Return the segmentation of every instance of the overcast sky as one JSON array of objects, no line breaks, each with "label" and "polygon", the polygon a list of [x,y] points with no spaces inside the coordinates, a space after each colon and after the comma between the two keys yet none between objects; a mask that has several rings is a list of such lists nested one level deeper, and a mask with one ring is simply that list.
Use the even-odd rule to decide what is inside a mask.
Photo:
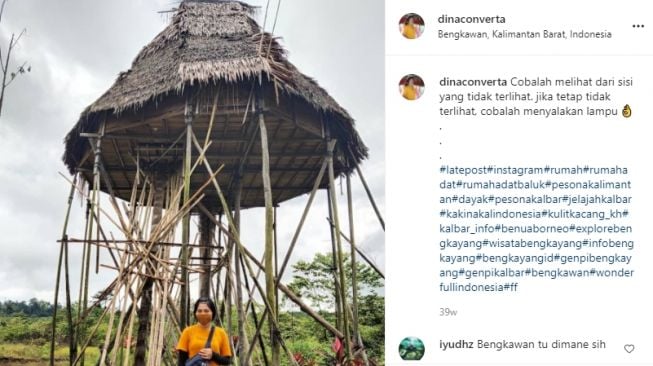
[{"label": "overcast sky", "polygon": [[[177,2],[169,0],[59,0],[8,0],[0,27],[0,37],[4,55],[9,36],[26,28],[27,32],[12,56],[12,66],[27,61],[33,71],[20,76],[7,90],[0,125],[0,300],[26,300],[33,297],[52,302],[59,246],[56,242],[61,236],[69,186],[59,173],[68,174],[61,160],[64,149],[63,138],[76,122],[81,112],[111,86],[119,72],[127,70],[136,54],[165,27],[168,19],[157,12],[171,9]],[[304,73],[316,79],[356,120],[357,129],[370,149],[371,158],[363,163],[363,171],[380,207],[384,206],[383,2],[378,0],[282,0],[275,31],[289,51],[289,59]],[[354,181],[357,242],[384,269],[384,236],[357,177]],[[327,222],[326,196],[322,193],[317,197],[293,258],[310,259],[315,252],[328,250],[330,246]],[[307,195],[281,204],[278,219],[280,250],[285,252],[307,199]],[[263,220],[260,210],[250,210],[243,217],[243,240],[255,253],[262,254]],[[70,237],[82,238],[83,208],[77,196],[72,209]],[[100,275],[92,275],[91,294],[101,290],[116,273],[102,269]],[[79,247],[71,247],[72,285],[77,290],[81,252]],[[261,6],[257,19],[261,25],[267,1],[259,0],[248,3]],[[347,222],[344,196],[340,196],[342,222]],[[270,0],[270,13],[274,15],[278,2]],[[271,31],[273,15],[269,15],[266,30]]]}]

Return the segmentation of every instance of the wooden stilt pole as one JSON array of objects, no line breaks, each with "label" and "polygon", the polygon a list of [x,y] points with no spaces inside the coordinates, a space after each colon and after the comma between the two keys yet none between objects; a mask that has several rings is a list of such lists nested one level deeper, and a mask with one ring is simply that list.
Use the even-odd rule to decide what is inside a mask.
[{"label": "wooden stilt pole", "polygon": [[199,282],[200,286],[199,293],[200,297],[210,297],[211,273],[212,243],[215,230],[215,226],[211,220],[203,214],[199,218],[200,244],[201,270],[199,277],[200,278]]},{"label": "wooden stilt pole", "polygon": [[[322,325],[329,331],[338,337],[343,338],[343,334],[314,311],[289,289],[280,282],[279,289],[285,294],[294,302],[308,315]],[[239,238],[235,237],[233,239],[243,250],[243,260],[248,258],[260,269],[265,270],[264,265],[258,260],[239,242]],[[231,235],[227,230],[222,223],[215,222],[221,232]],[[255,285],[259,287],[256,281],[253,271],[246,262],[244,262],[248,269],[251,277],[255,281]],[[201,203],[197,205],[202,212],[209,212]],[[267,310],[263,314],[260,323],[262,323],[263,319],[267,314]],[[222,196],[222,194],[219,190],[217,195]],[[263,297],[264,303],[268,304]]]},{"label": "wooden stilt pole", "polygon": [[70,361],[72,366],[73,357],[76,357],[76,332],[73,325],[72,303],[71,299],[70,280],[69,262],[68,243],[65,243],[64,250],[65,283],[66,289],[66,304],[67,312],[66,312],[68,324],[69,332],[69,347]]},{"label": "wooden stilt pole", "polygon": [[[347,307],[346,288],[347,283],[345,279],[344,268],[343,252],[340,235],[335,235],[337,247],[337,262],[340,284],[339,288],[342,313],[341,312],[342,320],[343,332],[345,336],[344,342],[345,348],[345,355],[348,360],[351,356],[350,338],[348,317],[346,311]],[[340,233],[339,217],[338,213],[337,200],[335,194],[335,180],[333,162],[333,154],[332,154],[328,156],[327,155],[329,179],[329,188],[332,213],[333,214],[332,219],[334,223],[336,233]]]},{"label": "wooden stilt pole", "polygon": [[[343,331],[342,320],[342,307],[340,287],[340,282],[338,273],[337,269],[338,267],[336,237],[335,226],[331,225],[330,233],[331,239],[332,251],[331,249],[332,258],[331,269],[333,273],[334,279],[335,289],[334,294],[335,308],[336,326],[339,330]],[[332,202],[331,197],[331,190],[327,189],[327,194],[329,221],[332,222],[333,220]]]},{"label": "wooden stilt pole", "polygon": [[234,273],[233,269],[234,261],[236,250],[234,243],[231,238],[228,243],[228,250],[227,250],[229,258],[225,270],[225,287],[224,298],[226,311],[225,318],[226,316],[227,329],[230,334],[233,330],[233,320],[232,313],[233,311],[232,304],[236,302],[233,301],[233,293]]},{"label": "wooden stilt pole", "polygon": [[[360,250],[356,245],[352,245],[351,241],[349,239],[344,233],[340,232],[340,236],[348,243],[353,247],[356,251],[370,266],[381,278],[385,278],[384,274],[365,254],[365,253]],[[329,220],[328,220],[331,225],[333,226],[333,222]]]},{"label": "wooden stilt pole", "polygon": [[[341,300],[340,283],[339,277],[337,269],[338,267],[336,238],[337,234],[335,226],[331,224],[329,234],[330,232],[332,251],[331,249],[332,259],[332,270],[334,278],[335,289],[334,294],[336,326],[341,332],[343,329],[342,319],[343,309]],[[327,146],[325,161],[327,169],[329,168],[329,162],[333,155],[333,149],[335,146],[330,139],[330,131],[324,124],[325,135]],[[333,222],[333,202],[331,197],[332,191],[330,186],[327,190],[327,201],[329,222]],[[328,184],[331,184],[330,179]]]},{"label": "wooden stilt pole", "polygon": [[[262,335],[260,333],[260,329],[259,324],[263,323],[263,319],[259,320],[257,314],[255,304],[251,304],[252,317],[255,325],[257,328],[256,334],[253,336],[252,341],[248,344],[252,345],[247,351],[242,353],[246,355],[245,359],[248,364],[251,358],[252,350],[255,344],[255,340],[258,339],[258,340],[265,366],[269,366],[269,363],[264,344]],[[244,275],[245,285],[249,294],[250,289],[248,277],[247,278],[244,262],[241,254],[239,257],[239,263],[241,268]]]},{"label": "wooden stilt pole", "polygon": [[355,168],[358,175],[364,187],[368,197],[374,209],[378,219],[384,231],[385,231],[385,225],[384,220],[377,206],[369,188],[365,179],[358,165],[356,165]]},{"label": "wooden stilt pole", "polygon": [[53,307],[52,328],[50,348],[50,366],[54,366],[55,343],[56,335],[56,328],[58,304],[58,300],[59,288],[61,276],[64,252],[67,245],[67,230],[73,198],[75,189],[75,185],[77,181],[77,175],[74,176],[67,202],[67,208],[62,231],[62,236],[58,261],[54,295]]},{"label": "wooden stilt pole", "polygon": [[271,366],[279,366],[280,362],[280,348],[278,330],[274,325],[278,319],[276,311],[274,307],[276,303],[275,288],[273,255],[274,251],[273,244],[274,237],[273,229],[274,221],[273,212],[272,191],[270,177],[270,168],[268,139],[262,103],[260,86],[257,93],[256,105],[258,116],[260,132],[262,157],[262,176],[264,192],[265,208],[265,243],[264,260],[266,283],[266,295],[268,303],[273,307],[270,310],[270,318],[275,320],[270,322],[270,334],[272,354]]},{"label": "wooden stilt pole", "polygon": [[[243,299],[241,267],[240,263],[242,254],[240,250],[236,250],[236,255],[233,259],[235,273],[236,291],[236,302],[238,318],[238,337],[239,335],[237,355],[238,353],[241,366],[249,366],[249,361],[241,356],[248,354],[249,345],[246,332],[246,316],[245,309],[243,309]],[[234,200],[234,225],[239,236],[240,236],[241,224],[241,207],[242,185],[242,178],[239,171],[238,174],[240,175],[236,177],[236,190]]]},{"label": "wooden stilt pole", "polygon": [[[327,167],[327,163],[326,158],[323,162],[312,189],[302,215],[292,239],[285,257],[280,269],[279,268],[277,279],[277,284],[280,282],[290,258],[290,257],[298,239],[306,218],[311,207],[313,200],[318,189],[321,183],[325,172]],[[333,149],[336,141],[334,141],[327,147],[329,151]]]},{"label": "wooden stilt pole", "polygon": [[[224,309],[222,300],[220,299],[221,287],[221,277],[224,267],[225,266],[218,268],[216,275],[215,292],[215,303],[217,307],[218,314],[219,326],[224,327],[222,320],[224,316],[224,312],[222,310]],[[222,233],[218,232],[218,248],[220,257],[227,255],[223,249],[222,239],[223,237]],[[222,214],[220,214],[217,222],[222,223]]]},{"label": "wooden stilt pole", "polygon": [[[81,314],[85,314],[87,309],[90,268],[90,262],[92,247],[91,243],[86,243],[83,255],[82,277],[82,284],[80,288],[81,295],[79,305],[80,311],[78,319],[78,325],[79,329],[77,334],[85,334],[85,315],[82,318]],[[100,182],[100,171],[101,137],[104,132],[104,122],[102,122],[99,128],[99,133],[94,145],[91,143],[94,153],[93,185],[91,198],[88,209],[90,213],[98,209]],[[92,239],[93,233],[93,215],[89,213],[87,224],[85,239]],[[80,364],[83,366],[85,359],[83,351],[80,356],[81,360]]]},{"label": "wooden stilt pole", "polygon": [[351,178],[349,174],[346,177],[347,192],[348,212],[351,248],[350,255],[351,259],[352,281],[352,327],[354,339],[362,351],[362,357],[365,365],[369,366],[369,362],[367,356],[362,340],[359,329],[358,308],[358,294],[357,283],[356,256],[353,209],[353,203],[351,183]]},{"label": "wooden stilt pole", "polygon": [[[274,206],[273,211],[273,236],[274,258],[274,278],[277,279],[279,278],[278,251],[278,246],[277,223],[277,206]],[[278,318],[279,310],[279,290],[277,286],[275,280],[275,296],[276,302],[275,307],[275,311]]]},{"label": "wooden stilt pole", "polygon": [[[188,284],[189,280],[188,271],[189,257],[188,246],[190,239],[190,212],[183,216],[182,227],[182,241],[183,245],[181,251],[181,280],[183,284],[181,285],[180,308],[181,313],[180,315],[181,324],[182,329],[189,325],[189,288]],[[189,201],[190,195],[191,173],[192,137],[193,107],[188,99],[185,108],[186,140],[186,147],[184,161],[183,204],[185,204]]]},{"label": "wooden stilt pole", "polygon": [[[205,159],[204,164],[211,176],[211,180],[213,183],[221,203],[228,222],[230,231],[222,231],[232,236],[233,239],[241,252],[247,253],[247,250],[243,246],[238,235],[233,236],[236,231],[231,214],[229,210],[229,206],[215,177],[213,170]],[[267,309],[274,311],[267,297],[267,292],[265,291],[257,280],[253,270],[245,257],[245,263],[251,278],[252,278],[256,287],[262,295],[262,299]],[[277,334],[278,345],[283,348],[293,365],[299,366],[293,356],[282,341],[280,334]],[[272,328],[278,329],[278,323],[275,318],[270,318]],[[193,140],[197,148],[202,149],[193,134],[194,139]],[[202,211],[208,211],[199,202],[198,205]],[[274,278],[272,280],[274,283]]]},{"label": "wooden stilt pole", "polygon": [[[134,360],[135,366],[144,366],[146,363],[146,357],[148,338],[151,327],[151,311],[153,296],[153,291],[154,279],[148,276],[145,280],[141,294],[140,301],[140,307],[138,311],[138,315],[139,325],[137,333],[137,341]],[[153,195],[153,200],[152,204],[153,210],[150,234],[152,234],[161,221],[163,205],[165,179],[156,173],[150,178]],[[159,250],[159,246],[155,244],[149,248],[149,254],[156,256]],[[155,272],[152,268],[148,267],[147,273],[154,276]]]}]

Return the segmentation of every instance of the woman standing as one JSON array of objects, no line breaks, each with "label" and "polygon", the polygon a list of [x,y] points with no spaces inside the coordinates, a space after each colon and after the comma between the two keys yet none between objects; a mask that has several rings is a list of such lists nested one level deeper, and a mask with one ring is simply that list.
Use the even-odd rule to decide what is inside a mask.
[{"label": "woman standing", "polygon": [[[177,345],[178,359],[178,366],[185,366],[187,361],[196,356],[206,361],[208,365],[214,366],[230,364],[232,353],[230,348],[228,336],[224,329],[213,325],[213,321],[216,314],[216,307],[213,301],[208,298],[200,298],[195,302],[194,309],[194,313],[198,323],[187,327],[182,333]],[[208,342],[210,346],[206,347]],[[209,336],[211,339],[209,343]]]}]

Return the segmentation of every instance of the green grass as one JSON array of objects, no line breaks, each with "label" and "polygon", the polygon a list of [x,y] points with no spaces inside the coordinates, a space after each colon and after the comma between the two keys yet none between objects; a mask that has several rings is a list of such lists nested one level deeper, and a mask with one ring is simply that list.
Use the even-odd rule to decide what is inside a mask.
[{"label": "green grass", "polygon": [[[5,361],[23,362],[38,361],[49,361],[50,355],[50,345],[48,344],[39,345],[31,344],[20,344],[4,343],[0,345],[0,363],[4,364]],[[95,363],[99,357],[99,349],[96,347],[88,347],[86,354],[86,359],[88,362]],[[55,360],[68,360],[69,352],[68,347],[57,347],[55,350]]]}]

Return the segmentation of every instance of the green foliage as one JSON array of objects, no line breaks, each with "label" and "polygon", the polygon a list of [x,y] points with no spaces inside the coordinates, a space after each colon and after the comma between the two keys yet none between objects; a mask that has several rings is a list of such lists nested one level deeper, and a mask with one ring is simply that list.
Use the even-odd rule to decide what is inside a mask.
[{"label": "green foliage", "polygon": [[[29,361],[40,361],[49,360],[50,354],[50,346],[52,327],[52,314],[53,306],[47,303],[33,299],[28,302],[4,301],[1,308],[12,315],[0,315],[0,360],[10,360],[18,362]],[[104,341],[105,334],[108,329],[108,316],[101,321],[100,320],[103,309],[95,308],[89,314],[85,322],[88,333],[99,323],[98,330],[89,343],[86,354],[86,359],[93,364],[99,356],[99,347]],[[57,313],[55,347],[55,358],[59,360],[68,360],[68,326],[65,309],[59,309]],[[73,317],[77,316],[77,306],[73,305]],[[37,314],[49,312],[49,316],[37,316]]]},{"label": "green foliage", "polygon": [[28,302],[22,301],[21,302],[9,300],[0,303],[0,316],[17,315],[22,314],[27,316],[38,317],[52,316],[54,308],[53,305],[45,301],[39,300],[32,298]]},{"label": "green foliage", "polygon": [[[359,330],[369,357],[375,360],[377,364],[382,364],[384,359],[384,337],[385,333],[384,322],[385,318],[384,298],[378,295],[377,290],[382,287],[382,279],[372,268],[359,261],[356,266],[359,315]],[[320,315],[332,324],[335,324],[335,316],[333,312],[335,305],[335,287],[334,282],[335,268],[331,254],[323,254],[317,253],[311,262],[300,261],[293,265],[294,277],[288,288],[294,292],[315,308],[319,309]],[[280,321],[281,331],[287,341],[292,352],[299,352],[306,365],[316,364],[320,365],[329,363],[333,360],[334,354],[330,347],[335,338],[320,325],[307,315],[300,312],[280,313]],[[352,275],[350,256],[344,255],[345,266],[346,290],[348,298],[348,304],[352,305]]]},{"label": "green foliage", "polygon": [[[49,360],[51,323],[52,317],[28,317],[24,315],[17,315],[15,316],[0,316],[0,360],[9,360],[17,362],[29,362]],[[62,333],[58,332],[57,346],[55,350],[55,360],[67,360],[69,355],[67,344],[60,342],[63,340]],[[99,350],[96,346],[87,349],[86,359],[90,362],[94,362],[99,357]],[[65,323],[63,319],[58,317],[57,325],[58,329]]]},{"label": "green foliage", "polygon": [[297,362],[302,366],[321,365],[325,364],[331,353],[330,343],[321,342],[315,339],[308,338],[288,342],[289,349],[291,349]]},{"label": "green foliage", "polygon": [[384,358],[385,328],[385,306],[384,298],[374,295],[368,295],[362,297],[359,301],[359,328],[361,336],[368,351],[368,356],[376,360],[379,365]]},{"label": "green foliage", "polygon": [[[299,261],[293,265],[294,277],[288,288],[301,297],[310,301],[313,306],[319,309],[330,308],[335,308],[335,290],[334,279],[336,272],[336,268],[333,262],[333,258],[331,254],[327,254],[317,253],[311,262]],[[377,289],[382,286],[381,277],[369,266],[357,260],[356,265],[357,289],[359,296],[365,293],[373,292]],[[351,304],[352,274],[351,261],[349,255],[344,254],[346,290]]]}]

